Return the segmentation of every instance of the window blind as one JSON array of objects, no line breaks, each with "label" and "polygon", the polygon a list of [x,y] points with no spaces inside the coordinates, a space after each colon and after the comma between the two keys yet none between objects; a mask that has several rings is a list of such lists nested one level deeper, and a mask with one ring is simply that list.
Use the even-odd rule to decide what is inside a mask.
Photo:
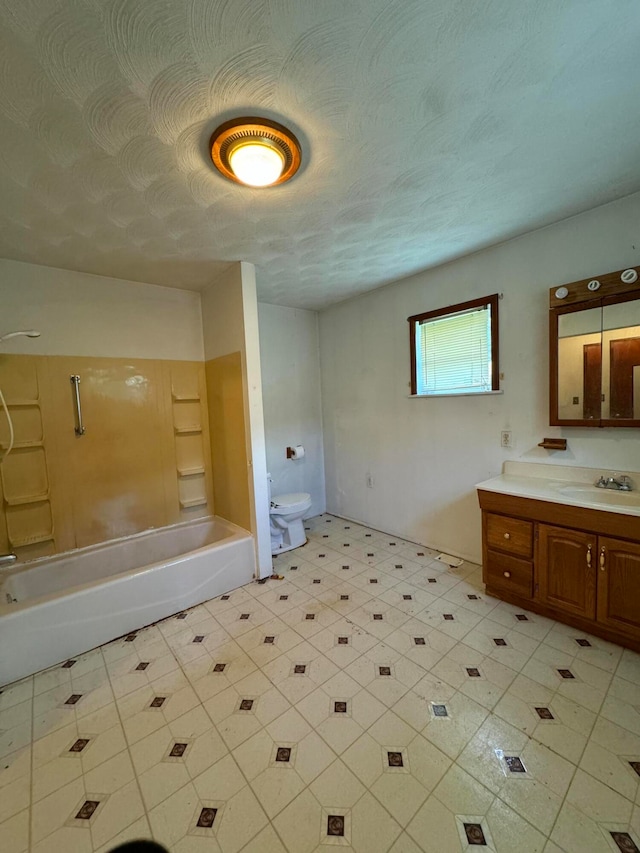
[{"label": "window blind", "polygon": [[492,390],[491,341],[491,312],[488,305],[458,313],[416,323],[416,346],[417,394],[471,393]]}]

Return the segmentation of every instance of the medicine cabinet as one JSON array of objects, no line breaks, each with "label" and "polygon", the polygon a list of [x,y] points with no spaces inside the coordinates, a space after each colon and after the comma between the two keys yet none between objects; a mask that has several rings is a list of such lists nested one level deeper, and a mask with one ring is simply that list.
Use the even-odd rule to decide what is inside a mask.
[{"label": "medicine cabinet", "polygon": [[640,275],[640,268],[619,271],[553,288],[550,293],[550,424],[564,426],[609,427],[640,427]]}]

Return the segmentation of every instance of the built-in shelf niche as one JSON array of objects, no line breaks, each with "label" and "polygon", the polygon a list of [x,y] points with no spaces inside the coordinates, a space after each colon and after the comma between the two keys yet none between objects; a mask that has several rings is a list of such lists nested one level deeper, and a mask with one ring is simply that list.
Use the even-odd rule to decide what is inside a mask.
[{"label": "built-in shelf niche", "polygon": [[44,445],[40,444],[36,446],[16,446],[5,460],[1,469],[3,493],[5,502],[12,504],[27,502],[35,496],[48,498],[49,484]]},{"label": "built-in shelf niche", "polygon": [[172,369],[171,379],[172,385],[172,413],[175,443],[179,508],[181,512],[207,506],[205,459],[203,443],[203,416],[198,371],[195,366],[189,369],[185,365]]},{"label": "built-in shelf niche", "polygon": [[197,498],[185,499],[180,499],[180,505],[182,509],[186,509],[200,506],[204,506],[207,504],[207,500],[206,496],[202,496]]},{"label": "built-in shelf niche", "polygon": [[206,474],[205,473],[205,469],[201,466],[197,466],[197,467],[178,469],[178,476],[183,478]]},{"label": "built-in shelf niche", "polygon": [[40,495],[32,495],[15,498],[5,498],[5,501],[8,506],[20,506],[33,503],[39,503],[50,500],[50,496],[48,492]]},{"label": "built-in shelf niche", "polygon": [[0,469],[2,478],[2,490],[4,497],[4,508],[7,527],[7,536],[12,549],[54,540],[53,516],[51,509],[51,499],[44,446],[12,451]]},{"label": "built-in shelf niche", "polygon": [[[20,549],[54,540],[54,527],[44,430],[36,364],[34,360],[24,357],[12,361],[12,370],[0,378],[5,391],[6,401],[13,424],[14,440],[11,452],[0,467],[0,477],[8,543],[12,549]],[[0,445],[4,456],[9,446],[8,425],[5,421],[0,434]]]},{"label": "built-in shelf niche", "polygon": [[[7,403],[14,429],[14,447],[23,446],[42,446],[44,441],[44,433],[39,400],[8,399]],[[9,438],[7,425],[5,422],[0,442],[4,450],[8,445]]]},{"label": "built-in shelf niche", "polygon": [[54,539],[54,527],[50,500],[48,495],[41,500],[24,500],[20,503],[8,503],[5,499],[5,512],[8,538],[11,548],[18,548]]},{"label": "built-in shelf niche", "polygon": [[[44,439],[38,440],[14,441],[12,448],[12,452],[16,450],[34,448],[40,447],[44,447]],[[5,452],[8,448],[8,442],[0,443],[0,445]]]},{"label": "built-in shelf niche", "polygon": [[40,403],[39,399],[16,398],[7,401],[7,405],[9,408],[14,407],[39,407]]}]

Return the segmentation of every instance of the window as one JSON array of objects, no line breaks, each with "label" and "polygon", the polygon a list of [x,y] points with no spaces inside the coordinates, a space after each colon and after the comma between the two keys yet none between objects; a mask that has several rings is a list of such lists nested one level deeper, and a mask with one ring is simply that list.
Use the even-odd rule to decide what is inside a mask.
[{"label": "window", "polygon": [[430,396],[460,394],[483,393],[499,390],[498,344],[498,294],[489,296],[410,317],[411,377],[411,394],[418,396]]}]

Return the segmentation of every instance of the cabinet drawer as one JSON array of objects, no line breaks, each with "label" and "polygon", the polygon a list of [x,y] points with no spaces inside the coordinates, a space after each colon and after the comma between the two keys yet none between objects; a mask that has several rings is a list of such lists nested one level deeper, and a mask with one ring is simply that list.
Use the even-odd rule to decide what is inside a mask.
[{"label": "cabinet drawer", "polygon": [[533,526],[532,522],[486,512],[486,543],[489,548],[507,552],[507,553],[529,558],[532,556],[533,542]]},{"label": "cabinet drawer", "polygon": [[491,550],[487,550],[487,559],[484,568],[484,583],[491,588],[498,588],[524,597],[531,598],[533,594],[533,563]]}]

